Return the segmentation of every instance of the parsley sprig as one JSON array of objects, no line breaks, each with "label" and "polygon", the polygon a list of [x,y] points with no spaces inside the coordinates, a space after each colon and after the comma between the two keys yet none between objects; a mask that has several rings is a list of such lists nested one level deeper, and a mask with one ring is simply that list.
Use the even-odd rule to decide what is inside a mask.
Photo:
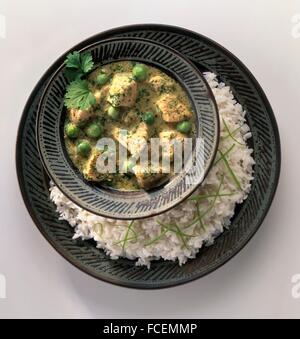
[{"label": "parsley sprig", "polygon": [[78,109],[85,110],[89,108],[96,103],[95,97],[91,91],[87,80],[83,80],[82,77],[93,69],[94,64],[91,53],[87,52],[82,54],[77,51],[73,51],[75,52],[68,54],[65,63],[65,74],[67,78],[70,83],[67,87],[65,98],[65,106],[69,109]]},{"label": "parsley sprig", "polygon": [[91,91],[90,92],[88,81],[86,80],[81,80],[79,79],[72,82],[68,85],[66,94],[65,95],[65,104],[68,109],[74,108],[77,109],[85,110],[90,108],[90,107],[96,103],[96,101],[95,97]]},{"label": "parsley sprig", "polygon": [[83,75],[84,75],[93,69],[94,64],[91,53],[88,52],[80,54],[77,50],[72,53],[68,54],[65,63],[66,68],[65,73],[67,80],[71,82],[75,80],[81,79]]}]

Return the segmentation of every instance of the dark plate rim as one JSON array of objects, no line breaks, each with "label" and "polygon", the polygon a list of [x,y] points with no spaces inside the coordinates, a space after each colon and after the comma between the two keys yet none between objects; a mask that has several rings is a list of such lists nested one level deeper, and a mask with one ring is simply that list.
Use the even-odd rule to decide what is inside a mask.
[{"label": "dark plate rim", "polygon": [[[215,111],[215,122],[216,120],[215,131],[216,137],[214,140],[212,147],[212,151],[210,155],[210,161],[206,167],[199,183],[192,188],[187,194],[172,205],[166,208],[160,209],[156,212],[151,212],[146,215],[140,215],[138,214],[134,217],[116,217],[103,213],[101,214],[89,208],[84,208],[85,210],[103,217],[119,220],[137,220],[156,216],[166,212],[177,206],[184,200],[188,198],[201,184],[205,179],[213,165],[218,149],[220,132],[220,125],[219,112],[215,97],[208,83],[203,75],[191,60],[173,48],[153,41],[154,40],[134,37],[114,37],[101,40],[101,43],[107,43],[125,40],[143,42],[149,43],[160,46],[162,48],[168,50],[180,58],[190,66],[203,82],[205,84],[209,100],[211,101]],[[53,80],[64,67],[64,62],[61,63],[59,58],[50,66],[55,69],[50,78],[42,93],[38,108],[35,129],[36,136],[39,134],[39,125],[42,105],[45,97]],[[40,141],[38,137],[35,138],[40,159],[46,172],[53,182],[58,186],[56,181],[48,167],[44,156],[40,146]],[[193,105],[195,106],[184,82],[176,76],[175,72],[172,71],[173,75],[185,90]],[[70,194],[60,187],[63,193],[75,204],[83,208],[78,199],[76,202]],[[92,48],[94,46],[99,44],[99,42],[95,42],[87,45],[80,49],[79,52]],[[84,40],[78,44],[82,45],[87,40]],[[127,194],[131,194],[130,190]]]},{"label": "dark plate rim", "polygon": [[193,39],[206,41],[206,43],[219,49],[238,65],[251,81],[261,96],[263,103],[267,109],[273,128],[277,146],[276,152],[276,156],[278,160],[275,171],[274,182],[265,210],[258,221],[256,227],[240,245],[230,252],[231,253],[214,264],[215,265],[205,272],[196,276],[187,278],[178,282],[174,282],[166,284],[152,285],[141,283],[124,283],[120,282],[115,279],[111,279],[100,277],[87,268],[77,262],[59,245],[50,238],[43,229],[34,213],[33,209],[27,196],[24,187],[24,182],[22,176],[22,165],[20,160],[21,154],[21,140],[22,132],[26,119],[26,113],[41,85],[47,78],[49,73],[52,72],[53,64],[45,71],[43,75],[37,83],[31,93],[26,103],[22,113],[17,133],[15,160],[16,162],[16,169],[19,186],[24,203],[33,221],[38,229],[44,237],[56,251],[70,263],[83,272],[99,280],[118,286],[135,289],[144,289],[151,290],[167,288],[179,286],[198,279],[211,273],[226,263],[243,249],[257,232],[270,208],[276,192],[279,180],[281,168],[281,146],[278,126],[271,106],[262,88],[254,76],[246,66],[235,55],[218,43],[211,39],[199,33],[180,27],[176,26],[151,23],[140,24],[121,26],[98,33],[84,40],[71,48],[65,53],[59,57],[56,61],[61,60],[72,50],[79,47],[83,43],[87,42],[97,37],[102,38],[126,31],[143,30],[160,30],[160,29],[174,33],[183,34],[187,35]]}]

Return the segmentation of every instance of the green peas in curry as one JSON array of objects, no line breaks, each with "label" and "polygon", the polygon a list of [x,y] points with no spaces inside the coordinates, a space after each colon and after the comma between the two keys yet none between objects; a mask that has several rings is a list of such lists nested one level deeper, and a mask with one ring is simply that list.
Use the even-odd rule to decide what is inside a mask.
[{"label": "green peas in curry", "polygon": [[[181,141],[186,137],[195,137],[195,117],[187,94],[178,82],[157,68],[139,63],[135,63],[128,61],[120,61],[98,67],[88,74],[86,79],[90,90],[94,97],[94,104],[87,109],[69,108],[65,124],[65,142],[68,154],[75,165],[87,180],[97,182],[111,186],[117,189],[125,190],[150,189],[164,181],[171,174],[166,174],[160,169],[153,173],[143,170],[137,160],[135,164],[131,159],[138,159],[143,151],[141,146],[135,144],[134,140],[141,140],[149,147],[151,138],[158,138],[162,140],[170,140],[174,138]],[[96,145],[99,138],[111,138],[115,141],[118,155],[118,145],[125,147],[128,157],[127,163],[120,164],[117,155],[116,173],[99,173],[96,166],[97,160],[102,151],[97,149]],[[122,140],[120,131],[127,130],[127,141]],[[128,172],[121,171],[123,167],[127,168]]]}]

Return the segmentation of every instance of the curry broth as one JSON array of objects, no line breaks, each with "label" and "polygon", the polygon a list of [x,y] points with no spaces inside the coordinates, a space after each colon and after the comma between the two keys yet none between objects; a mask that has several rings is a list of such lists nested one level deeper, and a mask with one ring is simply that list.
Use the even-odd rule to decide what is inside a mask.
[{"label": "curry broth", "polygon": [[[132,140],[139,137],[149,144],[151,138],[173,138],[195,137],[195,116],[188,95],[178,82],[159,69],[151,66],[144,66],[147,71],[146,79],[136,80],[133,75],[135,63],[129,61],[121,61],[104,65],[95,69],[87,78],[91,91],[95,97],[97,103],[85,111],[69,109],[65,123],[65,132],[64,136],[67,151],[74,164],[87,180],[101,183],[122,190],[150,189],[164,181],[171,174],[142,172],[138,170],[138,165],[128,173],[119,173],[118,169],[122,165],[117,162],[117,172],[98,174],[96,168],[96,161],[100,153],[96,146],[98,139],[102,137],[115,139],[117,149],[121,140],[116,133],[122,129],[128,131],[129,142],[127,146],[128,156],[137,159],[142,150],[134,149]],[[181,132],[178,127],[183,122],[189,124],[190,130]],[[99,85],[96,80],[102,77],[108,79],[106,83]],[[70,136],[69,130],[71,125],[77,132]],[[96,133],[91,136],[92,130],[97,131],[101,130],[99,137],[95,137]],[[79,147],[83,140],[88,152],[83,152],[84,148]],[[110,112],[117,112],[114,117]]]}]

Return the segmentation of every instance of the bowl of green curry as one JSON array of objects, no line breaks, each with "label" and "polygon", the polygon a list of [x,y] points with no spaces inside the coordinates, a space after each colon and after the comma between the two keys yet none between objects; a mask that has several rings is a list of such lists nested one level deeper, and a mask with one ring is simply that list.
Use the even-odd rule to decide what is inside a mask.
[{"label": "bowl of green curry", "polygon": [[[219,135],[219,123],[217,107],[211,90],[200,72],[191,62],[174,50],[151,41],[134,38],[116,38],[89,45],[79,51],[73,51],[67,54],[64,62],[57,69],[44,90],[39,106],[36,127],[37,142],[43,165],[52,180],[68,198],[81,207],[95,214],[118,219],[134,219],[148,217],[159,214],[173,207],[189,196],[203,181],[214,159],[217,148]],[[183,159],[178,160],[186,149]],[[189,170],[184,164],[190,163]],[[190,140],[190,148],[186,147]]]}]

